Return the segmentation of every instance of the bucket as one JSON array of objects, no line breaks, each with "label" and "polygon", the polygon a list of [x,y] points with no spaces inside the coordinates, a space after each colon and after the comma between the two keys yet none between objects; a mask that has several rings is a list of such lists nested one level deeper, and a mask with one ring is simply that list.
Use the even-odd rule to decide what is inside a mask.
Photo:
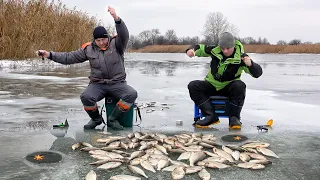
[{"label": "bucket", "polygon": [[[119,118],[119,123],[124,127],[132,127],[133,125],[134,106],[135,105],[132,105],[130,109],[126,112],[124,114],[122,118],[120,120]],[[106,117],[110,117],[109,116],[112,112],[114,108],[119,100],[120,99],[110,97],[106,97],[105,100],[106,113]]]}]

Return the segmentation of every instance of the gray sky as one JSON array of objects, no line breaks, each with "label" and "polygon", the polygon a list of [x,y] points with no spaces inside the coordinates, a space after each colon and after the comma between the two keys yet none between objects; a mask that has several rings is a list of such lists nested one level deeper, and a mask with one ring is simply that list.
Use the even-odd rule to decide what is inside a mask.
[{"label": "gray sky", "polygon": [[118,15],[124,20],[128,27],[130,34],[135,35],[139,34],[143,30],[158,28],[161,34],[165,34],[167,29],[174,29],[178,37],[189,36],[198,36],[202,38],[201,32],[202,32],[207,13],[220,11],[226,16],[229,22],[234,24],[239,30],[239,37],[246,37],[250,36],[256,39],[259,37],[267,38],[270,43],[275,43],[279,40],[289,41],[293,39],[300,39],[303,41],[320,42],[320,25],[319,21],[320,13],[320,0],[231,0],[135,0],[62,0],[62,2],[71,8],[76,7],[76,9],[87,13],[91,16],[95,16],[106,24],[113,23],[111,16],[106,10],[109,5],[114,7]]}]

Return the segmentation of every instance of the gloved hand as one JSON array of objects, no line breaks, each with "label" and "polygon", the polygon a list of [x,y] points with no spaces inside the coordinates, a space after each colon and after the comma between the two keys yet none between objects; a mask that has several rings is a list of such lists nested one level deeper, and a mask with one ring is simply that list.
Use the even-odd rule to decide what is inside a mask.
[{"label": "gloved hand", "polygon": [[45,50],[38,50],[37,52],[36,50],[36,55],[43,58],[44,59],[45,58],[49,58],[50,54],[51,53]]}]

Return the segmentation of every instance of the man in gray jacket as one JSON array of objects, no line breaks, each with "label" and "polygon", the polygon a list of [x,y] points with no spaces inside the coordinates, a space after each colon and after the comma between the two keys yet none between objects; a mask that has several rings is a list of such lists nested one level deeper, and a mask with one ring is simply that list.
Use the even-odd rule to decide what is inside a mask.
[{"label": "man in gray jacket", "polygon": [[126,74],[124,64],[124,52],[128,42],[129,36],[128,30],[122,19],[118,17],[114,9],[109,6],[108,11],[114,19],[117,33],[116,37],[109,36],[105,28],[101,26],[96,27],[93,32],[93,37],[94,41],[86,43],[78,50],[70,52],[49,52],[45,50],[39,50],[38,54],[44,57],[65,65],[84,62],[89,60],[91,69],[91,73],[89,77],[90,81],[89,85],[80,97],[85,110],[87,112],[91,119],[84,127],[86,129],[93,129],[102,123],[103,119],[99,112],[97,105],[97,103],[108,95],[120,99],[119,101],[108,118],[107,126],[117,130],[123,129],[118,120],[122,117],[124,113],[130,109],[137,97],[137,91],[131,86],[127,85],[126,78]]}]

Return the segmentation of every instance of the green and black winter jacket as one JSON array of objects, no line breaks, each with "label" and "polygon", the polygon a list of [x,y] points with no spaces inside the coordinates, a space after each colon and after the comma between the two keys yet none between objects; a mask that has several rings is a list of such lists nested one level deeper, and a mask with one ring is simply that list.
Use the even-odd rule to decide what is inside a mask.
[{"label": "green and black winter jacket", "polygon": [[234,53],[229,57],[224,56],[221,50],[220,46],[208,45],[201,44],[195,45],[191,45],[186,51],[186,52],[190,49],[194,49],[195,53],[195,56],[200,57],[210,57],[212,58],[208,72],[205,80],[212,84],[216,89],[216,90],[220,90],[224,88],[228,84],[234,80],[240,80],[241,75],[243,71],[248,74],[255,78],[261,77],[262,73],[262,69],[260,65],[252,61],[252,64],[249,68],[240,58],[248,55],[244,51],[243,46],[240,41],[236,40],[236,43]]}]

